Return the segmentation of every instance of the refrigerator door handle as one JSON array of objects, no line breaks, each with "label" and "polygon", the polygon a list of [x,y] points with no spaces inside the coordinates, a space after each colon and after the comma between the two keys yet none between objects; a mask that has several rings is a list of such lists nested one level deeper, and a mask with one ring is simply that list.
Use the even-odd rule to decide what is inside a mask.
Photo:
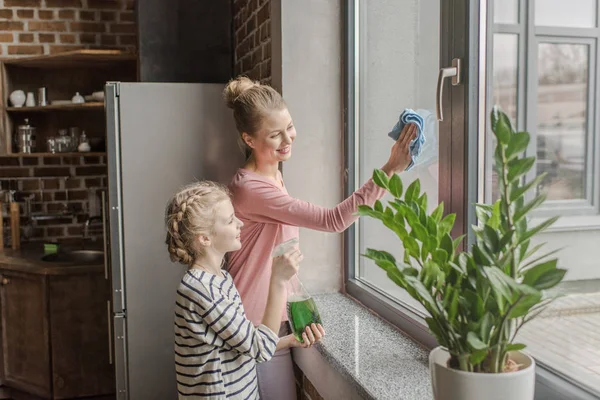
[{"label": "refrigerator door handle", "polygon": [[108,300],[107,303],[107,310],[108,332],[108,344],[109,364],[112,365],[113,363],[113,340],[112,319],[112,309],[110,300]]},{"label": "refrigerator door handle", "polygon": [[107,280],[109,279],[108,258],[108,246],[107,229],[106,200],[106,192],[101,190],[102,213],[103,235],[103,239],[104,261],[104,267],[105,279]]}]

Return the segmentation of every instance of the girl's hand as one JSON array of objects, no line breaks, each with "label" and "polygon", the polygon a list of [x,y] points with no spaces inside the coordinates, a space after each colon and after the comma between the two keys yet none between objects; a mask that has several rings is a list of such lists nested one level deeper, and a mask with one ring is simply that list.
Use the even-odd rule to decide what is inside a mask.
[{"label": "girl's hand", "polygon": [[321,340],[325,336],[325,332],[321,324],[316,324],[312,323],[310,327],[306,327],[305,332],[302,333],[303,342],[298,341],[293,334],[284,337],[280,339],[280,342],[284,342],[283,346],[291,348],[295,347],[308,348]]},{"label": "girl's hand", "polygon": [[294,248],[281,256],[273,258],[273,262],[271,278],[273,283],[284,283],[288,281],[298,272],[299,264],[302,260],[303,256],[299,249]]},{"label": "girl's hand", "polygon": [[398,139],[393,146],[391,152],[389,159],[382,169],[385,172],[390,176],[395,173],[404,171],[407,168],[411,161],[411,157],[409,147],[412,140],[416,138],[417,132],[417,126],[412,123],[405,125]]}]

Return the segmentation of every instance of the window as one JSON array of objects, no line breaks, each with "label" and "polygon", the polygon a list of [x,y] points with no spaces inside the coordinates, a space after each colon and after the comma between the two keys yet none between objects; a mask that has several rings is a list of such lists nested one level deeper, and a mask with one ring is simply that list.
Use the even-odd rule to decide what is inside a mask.
[{"label": "window", "polygon": [[[546,251],[562,249],[558,254],[561,267],[568,270],[564,283],[557,290],[566,296],[555,301],[541,316],[524,327],[520,336],[539,363],[595,392],[600,393],[600,252],[599,162],[600,142],[598,103],[600,98],[598,42],[600,38],[598,26],[599,10],[598,0],[546,0],[516,1],[495,0],[491,20],[492,37],[487,40],[491,55],[488,73],[490,77],[488,105],[499,104],[512,119],[516,129],[529,131],[533,137],[527,153],[538,155],[537,163],[528,180],[542,173],[548,174],[537,190],[546,194],[547,200],[539,216],[561,215],[554,229],[538,238],[540,242],[547,242]],[[490,140],[486,152],[486,202],[492,202],[497,198],[495,177],[492,168],[494,143]]]}]

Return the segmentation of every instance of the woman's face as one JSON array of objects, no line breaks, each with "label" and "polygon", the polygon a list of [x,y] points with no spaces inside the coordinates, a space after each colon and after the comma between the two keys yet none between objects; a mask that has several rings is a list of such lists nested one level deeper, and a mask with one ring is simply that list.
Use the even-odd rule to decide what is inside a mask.
[{"label": "woman's face", "polygon": [[296,137],[296,131],[290,114],[287,108],[272,111],[263,118],[261,128],[252,136],[245,133],[243,135],[245,142],[250,146],[255,160],[262,163],[268,163],[272,164],[288,160],[291,156],[292,148],[292,144]]}]

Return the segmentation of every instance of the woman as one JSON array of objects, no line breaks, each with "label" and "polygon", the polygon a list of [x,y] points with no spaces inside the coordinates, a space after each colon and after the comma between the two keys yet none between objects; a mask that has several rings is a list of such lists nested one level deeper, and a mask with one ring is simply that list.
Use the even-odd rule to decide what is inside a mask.
[{"label": "woman", "polygon": [[[244,224],[241,233],[242,248],[229,257],[229,270],[239,291],[248,318],[257,326],[261,322],[267,299],[272,260],[271,253],[275,246],[282,242],[299,236],[299,227],[328,232],[343,232],[358,218],[354,215],[360,205],[371,205],[384,194],[384,190],[378,187],[370,180],[348,198],[332,209],[320,207],[289,196],[278,168],[280,163],[288,160],[292,153],[292,144],[297,135],[289,112],[281,95],[270,86],[261,84],[244,77],[239,77],[229,83],[224,92],[225,102],[233,109],[236,126],[240,134],[240,144],[244,149],[247,159],[244,167],[238,170],[230,185],[236,215]],[[291,352],[287,349],[275,353],[272,360],[257,367],[260,399],[288,400],[296,398]],[[411,160],[408,144],[416,137],[416,127],[411,124],[406,126],[397,142],[393,145],[390,157],[381,169],[390,176],[405,169]],[[280,337],[289,334],[286,311],[282,308],[282,321]]]}]

